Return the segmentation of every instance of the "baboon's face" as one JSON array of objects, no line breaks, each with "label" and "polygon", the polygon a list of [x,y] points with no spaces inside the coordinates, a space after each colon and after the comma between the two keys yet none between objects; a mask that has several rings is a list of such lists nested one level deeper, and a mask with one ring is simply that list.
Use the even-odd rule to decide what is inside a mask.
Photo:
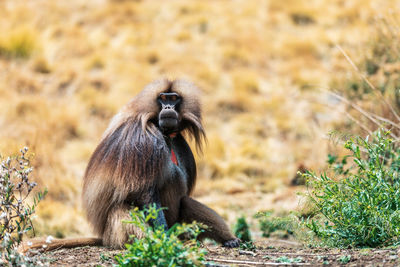
[{"label": "baboon's face", "polygon": [[158,117],[158,125],[163,134],[167,135],[172,134],[179,131],[179,106],[182,100],[182,98],[176,93],[172,92],[170,93],[161,93],[157,99],[160,106],[160,111]]}]

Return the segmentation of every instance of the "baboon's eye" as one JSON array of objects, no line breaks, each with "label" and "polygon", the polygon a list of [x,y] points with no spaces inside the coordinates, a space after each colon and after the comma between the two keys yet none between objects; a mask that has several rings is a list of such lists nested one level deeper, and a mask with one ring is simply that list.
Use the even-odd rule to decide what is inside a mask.
[{"label": "baboon's eye", "polygon": [[166,101],[167,100],[167,96],[163,94],[160,95],[161,100]]},{"label": "baboon's eye", "polygon": [[172,101],[176,101],[177,100],[177,96],[175,95],[171,95],[173,96],[170,96]]}]

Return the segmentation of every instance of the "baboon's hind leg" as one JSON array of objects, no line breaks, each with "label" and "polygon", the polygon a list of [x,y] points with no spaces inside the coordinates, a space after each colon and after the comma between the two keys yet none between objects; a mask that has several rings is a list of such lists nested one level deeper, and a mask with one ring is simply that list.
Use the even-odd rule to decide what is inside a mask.
[{"label": "baboon's hind leg", "polygon": [[241,241],[233,235],[224,221],[215,211],[211,209],[197,201],[187,196],[186,196],[181,199],[180,212],[180,221],[188,223],[195,221],[205,224],[208,228],[205,232],[201,234],[200,239],[206,238],[210,238],[215,240],[221,243],[225,246],[230,247],[238,247]]},{"label": "baboon's hind leg", "polygon": [[131,224],[127,224],[122,222],[124,220],[129,220],[130,218],[129,214],[130,208],[128,205],[120,205],[120,206],[113,207],[109,213],[105,230],[102,237],[103,241],[103,245],[108,246],[115,248],[124,248],[124,244],[128,242],[130,236],[133,235],[139,238],[143,237],[143,232],[137,227]]}]

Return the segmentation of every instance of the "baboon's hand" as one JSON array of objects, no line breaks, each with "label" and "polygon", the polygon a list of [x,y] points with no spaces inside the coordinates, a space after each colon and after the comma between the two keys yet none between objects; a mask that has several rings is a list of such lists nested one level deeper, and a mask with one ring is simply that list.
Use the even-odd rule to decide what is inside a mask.
[{"label": "baboon's hand", "polygon": [[239,247],[240,243],[240,239],[238,238],[236,238],[225,242],[223,245],[225,247],[232,248]]}]

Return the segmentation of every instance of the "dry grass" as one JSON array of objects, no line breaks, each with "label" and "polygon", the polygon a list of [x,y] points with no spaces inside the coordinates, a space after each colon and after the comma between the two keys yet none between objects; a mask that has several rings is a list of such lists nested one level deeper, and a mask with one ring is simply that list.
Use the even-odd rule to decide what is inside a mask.
[{"label": "dry grass", "polygon": [[262,209],[293,209],[297,204],[295,189],[287,187],[300,164],[315,168],[323,166],[329,146],[325,136],[343,117],[341,112],[343,105],[318,89],[327,87],[338,73],[347,73],[351,67],[333,45],[340,44],[345,50],[352,50],[356,44],[367,44],[372,18],[386,10],[396,8],[396,1],[386,1],[378,6],[372,1],[245,1],[109,1],[105,0],[77,1],[10,0],[4,2],[0,14],[0,95],[0,152],[6,156],[27,144],[36,155],[35,165],[40,184],[48,188],[49,194],[38,210],[37,228],[39,232],[58,236],[89,235],[80,206],[81,178],[86,164],[111,116],[147,83],[159,77],[187,78],[200,85],[204,92],[204,115],[209,144],[202,157],[198,157],[199,181],[195,194],[200,200],[213,207],[231,222],[243,213],[250,215]]}]

